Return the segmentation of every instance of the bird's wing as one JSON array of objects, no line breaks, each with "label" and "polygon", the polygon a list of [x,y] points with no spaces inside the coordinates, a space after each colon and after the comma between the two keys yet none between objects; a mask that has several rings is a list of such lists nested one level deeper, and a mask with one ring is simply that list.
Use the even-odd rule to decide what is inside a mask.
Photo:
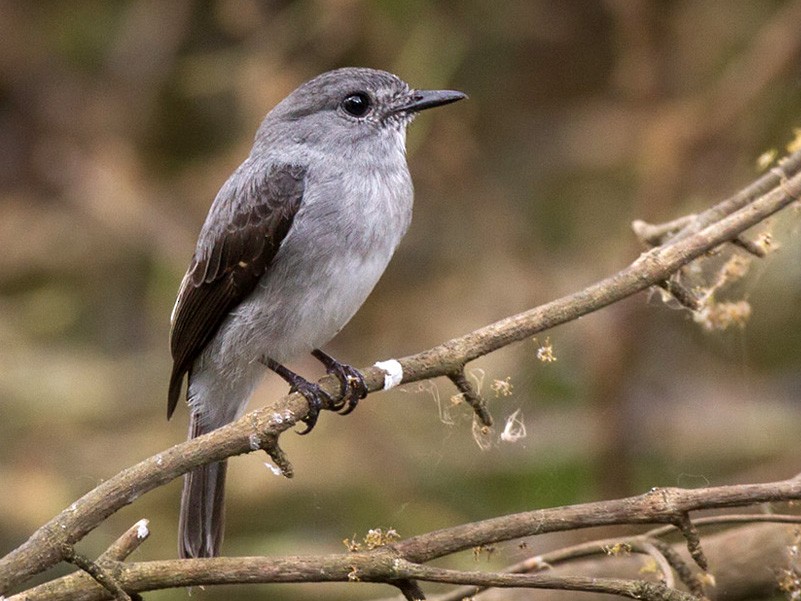
[{"label": "bird's wing", "polygon": [[293,165],[283,165],[245,179],[246,185],[235,185],[244,178],[231,178],[215,201],[199,239],[195,253],[181,285],[172,318],[171,343],[173,366],[168,395],[168,419],[177,405],[184,376],[230,312],[253,291],[262,275],[267,271],[290,227],[301,204],[304,188],[305,168]]}]

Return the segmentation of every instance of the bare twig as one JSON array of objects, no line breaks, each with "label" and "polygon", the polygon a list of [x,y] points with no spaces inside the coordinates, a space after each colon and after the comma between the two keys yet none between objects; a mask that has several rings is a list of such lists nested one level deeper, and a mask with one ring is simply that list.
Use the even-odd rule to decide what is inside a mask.
[{"label": "bare twig", "polygon": [[121,536],[98,557],[98,561],[121,561],[125,559],[139,547],[150,536],[149,525],[149,520],[145,519],[141,519],[130,528]]},{"label": "bare twig", "polygon": [[[559,577],[546,574],[514,574],[451,570],[418,565],[399,558],[386,551],[378,550],[369,552],[335,556],[313,556],[301,558],[290,558],[284,561],[253,557],[200,559],[147,562],[119,566],[118,573],[121,581],[126,588],[142,591],[163,588],[163,581],[178,563],[181,568],[171,586],[207,585],[232,583],[295,582],[377,582],[420,581],[492,587],[548,588],[562,590],[600,592],[638,599],[687,601],[696,600],[694,596],[668,588],[661,584],[636,580],[605,578]],[[95,589],[79,591],[53,591],[53,595],[34,597],[53,601],[86,601],[102,599],[105,592]],[[415,594],[421,594],[418,588],[416,593],[411,589],[404,589],[404,597],[416,599]],[[25,595],[26,600],[34,600],[33,596]],[[16,596],[8,601],[16,601]]]},{"label": "bare twig", "polygon": [[700,542],[700,537],[697,529],[691,520],[687,512],[682,512],[677,514],[673,523],[682,534],[686,540],[688,549],[692,558],[701,569],[705,571],[708,569],[708,562],[702,550]]},{"label": "bare twig", "polygon": [[464,366],[446,375],[459,390],[465,401],[470,405],[481,425],[487,428],[491,427],[493,423],[492,418],[486,408],[486,404],[479,394],[470,383],[465,376],[464,371]]},{"label": "bare twig", "polygon": [[629,580],[609,578],[569,577],[554,577],[544,573],[528,574],[469,572],[411,564],[402,560],[397,563],[397,570],[419,580],[434,582],[456,584],[467,584],[488,588],[545,588],[559,590],[605,593],[635,599],[644,599],[648,601],[697,601],[698,598],[691,594],[669,588],[661,584],[638,580]]},{"label": "bare twig", "polygon": [[667,292],[680,304],[684,307],[693,311],[699,310],[702,306],[700,300],[685,286],[675,277],[672,277],[658,285]]},{"label": "bare twig", "polygon": [[[100,555],[96,561],[96,565],[107,565],[111,562],[123,561],[141,545],[150,536],[148,520],[142,519],[132,526]],[[26,599],[46,598],[56,591],[67,590],[78,590],[92,588],[89,581],[90,577],[85,571],[80,571],[43,584],[28,590],[25,594]],[[131,595],[135,598],[139,597]]]},{"label": "bare twig", "polygon": [[65,561],[78,567],[111,594],[116,601],[131,601],[131,597],[122,589],[116,580],[104,567],[97,563],[92,561],[76,552],[73,546],[65,544],[62,548],[62,555]]},{"label": "bare twig", "polygon": [[733,244],[741,248],[750,254],[758,258],[763,258],[767,256],[767,251],[763,247],[756,243],[741,236],[739,236],[732,240]]},{"label": "bare twig", "polygon": [[407,601],[424,601],[426,598],[423,592],[415,580],[404,579],[394,583],[401,592]]},{"label": "bare twig", "polygon": [[639,219],[632,222],[631,226],[632,230],[641,242],[651,248],[662,244],[669,239],[676,233],[697,219],[697,215],[691,214],[660,224],[651,224]]},{"label": "bare twig", "polygon": [[[730,515],[707,516],[696,518],[693,521],[696,527],[714,525],[722,525],[765,522],[774,523],[801,524],[801,516],[797,515],[777,514],[728,514]],[[675,526],[668,525],[652,529],[645,533],[645,536],[652,537],[661,537],[675,531]]]},{"label": "bare twig", "polygon": [[662,575],[661,581],[669,588],[675,588],[675,580],[673,574],[672,564],[669,560],[665,550],[657,545],[659,541],[641,540],[630,544],[631,551],[646,554],[656,563]]},{"label": "bare twig", "polygon": [[669,544],[657,539],[646,539],[648,545],[652,545],[658,553],[667,562],[669,572],[671,567],[676,573],[683,584],[695,595],[699,597],[704,597],[703,587],[700,581],[693,573],[688,563],[684,561],[680,555]]}]

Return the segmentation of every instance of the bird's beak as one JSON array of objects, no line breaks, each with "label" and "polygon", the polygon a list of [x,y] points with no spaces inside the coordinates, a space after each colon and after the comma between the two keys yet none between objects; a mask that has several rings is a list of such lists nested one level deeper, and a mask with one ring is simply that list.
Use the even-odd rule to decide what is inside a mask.
[{"label": "bird's beak", "polygon": [[447,90],[416,90],[412,93],[410,101],[394,109],[393,113],[403,112],[414,113],[427,109],[448,104],[467,98],[467,95],[459,91]]}]

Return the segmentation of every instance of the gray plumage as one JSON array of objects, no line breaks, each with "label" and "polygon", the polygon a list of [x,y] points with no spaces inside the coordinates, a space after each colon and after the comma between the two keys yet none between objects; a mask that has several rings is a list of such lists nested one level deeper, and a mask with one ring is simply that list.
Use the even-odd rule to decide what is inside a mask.
[{"label": "gray plumage", "polygon": [[[447,91],[415,91],[391,73],[361,68],[347,68],[325,73],[300,86],[268,114],[258,130],[251,154],[221,188],[202,228],[192,261],[182,282],[172,317],[171,346],[174,364],[169,389],[168,415],[172,414],[179,400],[184,374],[188,375],[187,399],[191,412],[189,434],[192,438],[211,431],[239,417],[269,365],[294,384],[301,382],[313,391],[314,387],[279,364],[323,346],[351,319],[379,279],[410,223],[414,191],[405,158],[405,131],[417,111],[462,99],[462,93]],[[179,549],[181,557],[213,556],[219,553],[223,529],[223,495],[226,465],[225,461],[196,469],[185,477],[180,516]],[[342,366],[326,355],[327,365]],[[307,423],[311,430],[318,409]],[[354,396],[348,410],[359,400]]]}]

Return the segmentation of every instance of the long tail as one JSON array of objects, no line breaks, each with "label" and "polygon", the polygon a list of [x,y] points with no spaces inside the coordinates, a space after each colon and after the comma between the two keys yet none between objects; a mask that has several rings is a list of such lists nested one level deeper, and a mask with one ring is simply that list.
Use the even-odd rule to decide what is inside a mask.
[{"label": "long tail", "polygon": [[[211,557],[219,555],[224,529],[224,491],[227,466],[227,461],[222,461],[197,468],[185,475],[181,501],[179,525],[179,555],[183,558]],[[200,423],[199,416],[193,411],[190,418],[189,437],[194,438],[214,428],[204,428]]]}]

